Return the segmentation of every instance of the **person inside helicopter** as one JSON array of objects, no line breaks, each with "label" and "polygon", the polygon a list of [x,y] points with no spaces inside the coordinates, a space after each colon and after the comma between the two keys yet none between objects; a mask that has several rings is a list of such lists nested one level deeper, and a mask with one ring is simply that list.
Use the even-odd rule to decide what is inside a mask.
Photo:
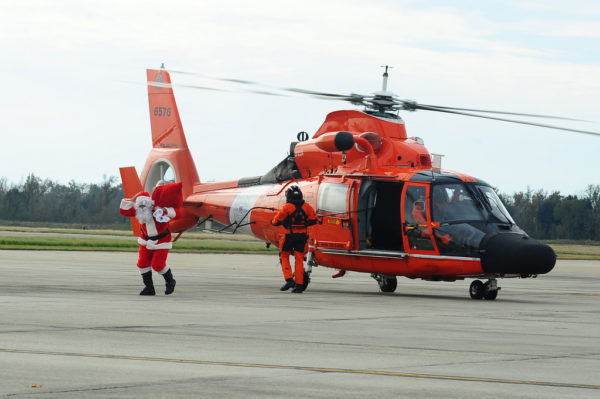
[{"label": "person inside helicopter", "polygon": [[450,184],[440,184],[432,186],[432,218],[434,235],[441,253],[452,254],[471,254],[477,248],[484,233],[471,224],[486,220],[481,206],[463,183],[452,183]]},{"label": "person inside helicopter", "polygon": [[407,237],[410,249],[423,250],[434,250],[433,246],[430,231],[428,224],[428,212],[425,199],[426,191],[426,187],[416,186],[411,186],[407,188],[405,200],[405,214],[406,220],[405,229],[405,233]]},{"label": "person inside helicopter", "polygon": [[472,220],[475,214],[477,219],[482,218],[471,195],[462,184],[447,184],[445,185],[437,185],[433,187],[433,220],[441,223],[459,220]]}]

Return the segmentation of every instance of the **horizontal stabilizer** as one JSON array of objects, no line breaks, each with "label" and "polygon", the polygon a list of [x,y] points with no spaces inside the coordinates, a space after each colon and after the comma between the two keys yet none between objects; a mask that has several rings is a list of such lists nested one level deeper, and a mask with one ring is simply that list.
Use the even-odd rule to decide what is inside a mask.
[{"label": "horizontal stabilizer", "polygon": [[[126,198],[131,198],[137,194],[143,191],[141,183],[136,171],[135,167],[124,167],[119,169],[120,171],[124,194]],[[140,231],[140,226],[138,220],[134,217],[130,217],[131,224],[134,235],[139,237],[141,235]]]}]

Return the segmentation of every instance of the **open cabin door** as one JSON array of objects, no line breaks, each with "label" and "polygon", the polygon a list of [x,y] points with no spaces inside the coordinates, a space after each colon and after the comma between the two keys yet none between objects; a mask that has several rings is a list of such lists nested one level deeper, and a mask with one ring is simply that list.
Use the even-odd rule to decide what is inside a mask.
[{"label": "open cabin door", "polygon": [[407,183],[404,188],[402,195],[402,203],[401,208],[403,224],[403,239],[405,251],[410,253],[433,254],[438,254],[438,250],[436,244],[433,239],[433,233],[430,208],[430,187],[428,184],[416,183]]},{"label": "open cabin door", "polygon": [[377,250],[403,252],[404,248],[402,239],[401,206],[401,195],[403,186],[402,182],[375,180],[364,180],[360,187],[356,212],[358,244],[360,250]]},{"label": "open cabin door", "polygon": [[354,248],[352,227],[350,217],[350,208],[349,204],[352,196],[351,191],[354,184],[352,180],[344,183],[334,183],[324,182],[320,184],[317,196],[317,207],[316,212],[318,217],[322,219],[322,224],[315,227],[313,235],[316,248],[349,250]]}]

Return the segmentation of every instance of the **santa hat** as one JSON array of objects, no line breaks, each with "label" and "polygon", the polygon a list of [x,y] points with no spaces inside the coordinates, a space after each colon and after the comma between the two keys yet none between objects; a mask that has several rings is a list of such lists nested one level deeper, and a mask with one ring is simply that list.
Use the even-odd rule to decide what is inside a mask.
[{"label": "santa hat", "polygon": [[140,192],[136,197],[136,203],[138,203],[138,199],[139,200],[143,201],[145,198],[150,199],[150,194],[147,192]]},{"label": "santa hat", "polygon": [[152,194],[152,198],[155,202],[155,206],[160,207],[170,207],[177,208],[181,207],[183,202],[182,189],[182,183],[180,182],[178,183],[171,183],[159,186],[155,188]]}]

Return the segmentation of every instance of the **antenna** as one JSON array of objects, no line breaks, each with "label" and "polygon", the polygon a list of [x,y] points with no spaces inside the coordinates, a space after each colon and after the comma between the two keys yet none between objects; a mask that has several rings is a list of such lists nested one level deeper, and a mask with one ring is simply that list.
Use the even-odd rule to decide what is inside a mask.
[{"label": "antenna", "polygon": [[382,91],[387,91],[387,80],[389,75],[388,74],[388,68],[393,68],[392,66],[385,65],[379,67],[385,68],[385,72],[383,74],[383,78]]},{"label": "antenna", "polygon": [[440,171],[441,170],[441,166],[442,158],[445,156],[442,154],[431,153],[432,163],[432,170]]}]

